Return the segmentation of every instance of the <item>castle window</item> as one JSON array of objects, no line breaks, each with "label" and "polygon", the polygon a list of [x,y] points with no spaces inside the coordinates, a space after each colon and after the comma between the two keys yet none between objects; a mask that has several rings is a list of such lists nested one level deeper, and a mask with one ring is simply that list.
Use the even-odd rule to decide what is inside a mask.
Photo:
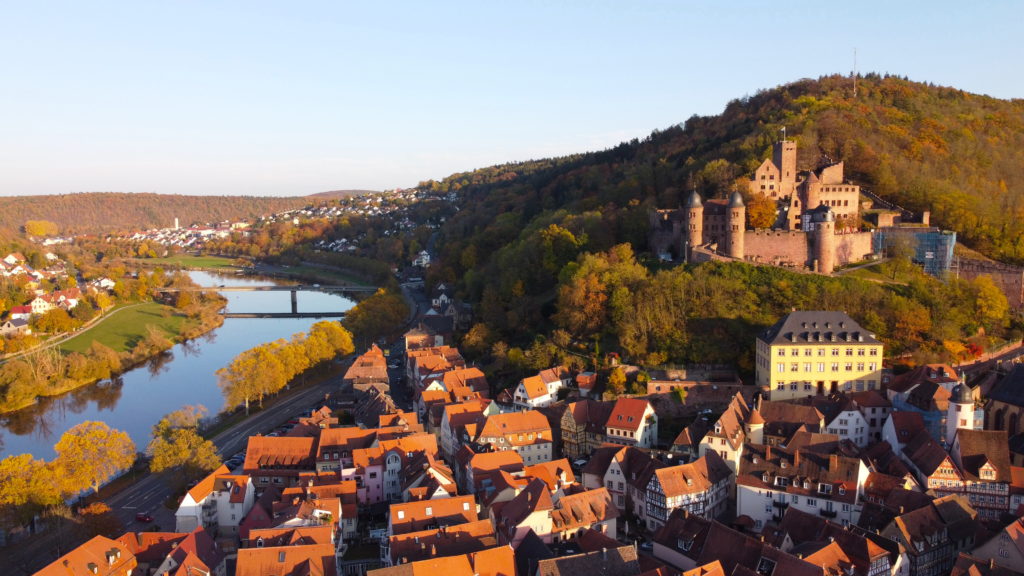
[{"label": "castle window", "polygon": [[799,364],[797,363],[791,363],[790,367],[790,371],[793,372],[798,372],[799,370]]},{"label": "castle window", "polygon": [[762,189],[760,190],[764,190],[766,189],[766,185],[762,184],[760,188]]},{"label": "castle window", "polygon": [[825,350],[824,348],[820,348],[817,350],[817,354],[820,358],[821,357],[825,356]]},{"label": "castle window", "polygon": [[812,356],[813,352],[813,350],[812,348],[808,348],[804,350],[804,356]]}]

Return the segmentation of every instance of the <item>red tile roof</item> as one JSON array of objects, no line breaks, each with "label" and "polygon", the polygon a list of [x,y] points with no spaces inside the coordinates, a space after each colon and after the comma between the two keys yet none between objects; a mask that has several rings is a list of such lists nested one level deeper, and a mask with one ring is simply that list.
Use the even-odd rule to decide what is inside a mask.
[{"label": "red tile roof", "polygon": [[463,523],[477,521],[479,517],[473,496],[465,495],[441,499],[391,504],[389,513],[390,523],[393,535],[423,530],[428,525],[444,522],[450,526]]},{"label": "red tile roof", "polygon": [[650,408],[650,404],[646,399],[638,398],[618,398],[609,417],[606,425],[613,428],[637,431],[643,421],[645,412]]},{"label": "red tile roof", "polygon": [[336,562],[334,546],[330,544],[306,545],[239,549],[235,576],[297,575],[310,576],[336,576]]},{"label": "red tile roof", "polygon": [[254,436],[249,437],[244,469],[248,473],[273,466],[295,469],[304,468],[311,469],[315,468],[316,442],[314,438],[304,437],[277,437]]},{"label": "red tile roof", "polygon": [[188,491],[188,495],[192,497],[197,503],[201,502],[213,491],[217,476],[224,474],[230,474],[230,470],[227,466],[222,464],[221,466],[204,478]]},{"label": "red tile roof", "polygon": [[[124,543],[102,536],[97,536],[77,547],[36,573],[37,576],[92,576],[96,574],[100,576],[127,576],[137,565],[136,557],[130,552]],[[91,569],[94,565],[98,569],[95,574]]]}]

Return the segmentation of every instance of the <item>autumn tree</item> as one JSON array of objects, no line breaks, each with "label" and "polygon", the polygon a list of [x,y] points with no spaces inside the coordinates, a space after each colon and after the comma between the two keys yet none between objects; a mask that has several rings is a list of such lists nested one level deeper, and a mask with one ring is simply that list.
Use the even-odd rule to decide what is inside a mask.
[{"label": "autumn tree", "polygon": [[55,446],[57,456],[53,463],[59,472],[56,477],[61,479],[66,493],[73,494],[90,487],[98,493],[100,486],[134,463],[136,455],[135,446],[127,433],[111,428],[103,422],[85,421],[66,431]]},{"label": "autumn tree", "polygon": [[45,507],[61,502],[61,496],[57,483],[53,481],[53,472],[45,461],[35,459],[29,454],[9,456],[0,461],[0,524],[11,527],[25,523]]},{"label": "autumn tree", "polygon": [[612,397],[616,397],[624,393],[627,379],[625,372],[621,366],[616,366],[609,374],[606,393]]},{"label": "autumn tree", "polygon": [[764,196],[757,194],[746,201],[746,223],[747,227],[755,229],[766,229],[774,227],[777,217],[777,209],[775,201]]},{"label": "autumn tree", "polygon": [[198,426],[207,409],[201,406],[187,406],[164,416],[153,428],[153,438],[146,451],[152,457],[150,468],[154,473],[173,469],[185,471],[187,475],[192,476],[202,472],[208,472],[220,466],[221,459],[213,442],[202,437],[198,431]]},{"label": "autumn tree", "polygon": [[999,287],[995,285],[991,277],[987,275],[980,275],[971,282],[971,286],[974,292],[975,310],[976,318],[983,327],[989,330],[1002,326],[1008,317],[1009,309],[1007,297]]},{"label": "autumn tree", "polygon": [[399,294],[382,288],[368,298],[360,302],[347,313],[342,323],[346,329],[350,331],[361,349],[368,346],[379,338],[386,337],[396,334],[404,325],[409,313],[409,308],[404,298]]},{"label": "autumn tree", "polygon": [[108,505],[102,502],[93,502],[79,510],[79,522],[76,531],[81,539],[88,539],[99,535],[111,538],[116,538],[124,532],[124,526]]},{"label": "autumn tree", "polygon": [[39,237],[48,236],[54,236],[59,233],[59,229],[56,223],[45,220],[30,220],[25,222],[24,229],[26,234],[30,236],[35,236]]},{"label": "autumn tree", "polygon": [[277,392],[286,384],[287,378],[282,364],[269,345],[262,345],[255,348],[242,352],[228,366],[217,371],[218,382],[229,406],[244,405],[248,414],[250,402],[257,400],[262,408],[262,401],[265,396]]}]

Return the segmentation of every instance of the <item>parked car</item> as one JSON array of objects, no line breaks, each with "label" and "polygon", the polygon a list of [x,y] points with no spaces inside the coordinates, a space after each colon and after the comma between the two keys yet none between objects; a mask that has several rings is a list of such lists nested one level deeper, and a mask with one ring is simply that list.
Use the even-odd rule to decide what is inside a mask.
[{"label": "parked car", "polygon": [[141,522],[145,523],[149,523],[153,522],[153,518],[148,513],[140,512],[135,514],[135,520]]}]

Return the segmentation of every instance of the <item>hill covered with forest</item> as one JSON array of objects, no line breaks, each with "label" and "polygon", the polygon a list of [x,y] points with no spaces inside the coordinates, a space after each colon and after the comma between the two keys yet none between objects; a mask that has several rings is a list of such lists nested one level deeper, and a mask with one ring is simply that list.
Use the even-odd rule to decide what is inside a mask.
[{"label": "hill covered with forest", "polygon": [[[700,272],[663,274],[645,257],[650,210],[681,206],[684,194],[694,187],[706,197],[724,197],[736,189],[746,194],[746,183],[785,128],[788,139],[798,141],[798,169],[816,168],[824,159],[845,161],[846,178],[911,211],[931,210],[933,223],[958,232],[961,241],[991,257],[1008,262],[1024,263],[1024,100],[1007,101],[894,77],[867,75],[859,79],[855,97],[852,78],[835,76],[795,82],[729,102],[722,114],[691,119],[604,151],[490,167],[420,184],[441,192],[455,192],[461,210],[442,227],[438,242],[440,261],[431,271],[434,280],[455,282],[464,298],[477,304],[479,326],[469,336],[470,345],[529,344],[562,331],[558,340],[604,342],[620,349],[629,342],[635,357],[676,361],[730,360],[730,349],[709,358],[707,349],[736,340],[699,341],[693,327],[707,337],[729,334],[745,338],[793,307],[827,307],[869,311],[843,294],[871,295],[869,328],[893,342],[908,337],[933,355],[946,355],[987,327],[990,335],[1009,324],[1005,309],[979,323],[988,286],[954,285],[955,313],[943,313],[933,296],[941,291],[925,277],[912,289],[875,288],[842,279],[790,279],[786,272],[757,273],[716,266]],[[730,295],[728,303],[712,305],[708,294]],[[630,254],[617,247],[628,243]],[[648,263],[642,272],[634,263]]]},{"label": "hill covered with forest", "polygon": [[298,197],[210,196],[191,196],[148,193],[76,193],[59,195],[0,197],[0,228],[19,230],[29,221],[40,220],[55,222],[61,234],[80,233],[94,233],[172,227],[177,217],[182,227],[196,223],[206,223],[255,218],[259,216],[298,208],[327,200]]}]

